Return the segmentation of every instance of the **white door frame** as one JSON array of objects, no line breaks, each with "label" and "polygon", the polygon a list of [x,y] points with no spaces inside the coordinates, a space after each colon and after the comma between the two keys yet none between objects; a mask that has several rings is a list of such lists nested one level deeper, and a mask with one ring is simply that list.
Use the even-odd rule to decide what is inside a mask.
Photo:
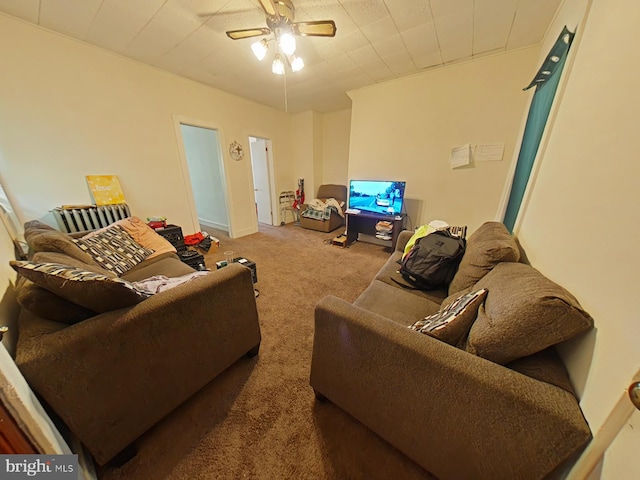
[{"label": "white door frame", "polygon": [[[267,150],[267,169],[269,177],[268,181],[270,190],[270,197],[272,216],[272,220],[271,225],[279,225],[280,220],[278,215],[280,214],[276,196],[276,188],[274,179],[275,177],[274,160],[272,139],[263,135],[255,135],[249,134],[247,140],[250,145],[250,137],[264,140]],[[255,218],[255,223],[254,225],[257,232],[258,230],[258,226],[257,213],[256,211]],[[251,176],[253,188],[255,189],[255,185],[253,185],[253,164],[251,161]]]},{"label": "white door frame", "polygon": [[[176,137],[184,186],[187,193],[187,199],[190,211],[192,222],[191,231],[197,232],[201,230],[189,171],[185,148],[180,125],[185,125],[209,129],[217,131],[220,146],[226,144],[223,135],[222,130],[218,125],[205,121],[186,117],[178,115],[173,115],[174,128]],[[233,217],[232,207],[233,203],[230,190],[227,183],[228,174],[226,161],[222,151],[219,152],[222,165],[221,173],[228,220],[229,236],[233,239]]]}]

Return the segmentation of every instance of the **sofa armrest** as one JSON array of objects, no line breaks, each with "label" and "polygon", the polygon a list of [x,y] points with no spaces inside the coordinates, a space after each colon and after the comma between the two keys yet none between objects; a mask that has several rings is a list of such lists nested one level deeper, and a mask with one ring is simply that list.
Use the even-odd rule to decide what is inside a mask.
[{"label": "sofa armrest", "polygon": [[403,252],[406,245],[411,237],[412,235],[413,237],[414,232],[409,230],[403,230],[399,235],[396,244],[395,250],[398,251]]},{"label": "sofa armrest", "polygon": [[132,307],[105,313],[55,332],[38,336],[22,344],[18,363],[25,376],[102,465],[246,353],[256,349],[261,339],[256,305],[250,269],[238,264],[233,264],[153,296]]},{"label": "sofa armrest", "polygon": [[575,397],[560,388],[538,381],[409,329],[402,325],[329,295],[320,301],[315,310],[315,329],[310,382],[316,392],[332,401],[439,478],[478,479],[541,478],[563,462],[590,439],[590,432]]}]

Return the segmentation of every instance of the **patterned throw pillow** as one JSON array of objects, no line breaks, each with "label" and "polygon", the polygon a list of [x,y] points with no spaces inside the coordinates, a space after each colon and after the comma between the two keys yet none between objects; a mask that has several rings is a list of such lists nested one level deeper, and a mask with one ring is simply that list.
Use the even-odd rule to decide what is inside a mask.
[{"label": "patterned throw pillow", "polygon": [[146,248],[138,244],[124,229],[117,225],[106,229],[95,235],[73,240],[80,248],[91,256],[99,265],[107,270],[112,271],[118,275],[122,275],[154,253],[154,250]]},{"label": "patterned throw pillow", "polygon": [[75,304],[96,312],[100,313],[127,307],[138,303],[150,296],[149,292],[139,290],[131,283],[116,277],[109,277],[101,274],[59,264],[53,263],[37,263],[26,261],[10,261],[11,267],[24,277],[55,294]]},{"label": "patterned throw pillow", "polygon": [[466,335],[471,327],[476,318],[480,306],[484,301],[488,292],[487,288],[477,291],[471,292],[461,296],[448,305],[446,305],[438,312],[414,323],[407,328],[424,333],[439,339],[451,345],[457,346]]}]

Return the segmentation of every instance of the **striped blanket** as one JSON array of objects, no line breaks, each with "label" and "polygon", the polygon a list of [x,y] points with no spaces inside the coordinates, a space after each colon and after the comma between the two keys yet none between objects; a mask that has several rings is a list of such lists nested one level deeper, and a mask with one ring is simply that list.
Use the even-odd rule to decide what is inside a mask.
[{"label": "striped blanket", "polygon": [[331,212],[334,211],[337,213],[337,209],[333,206],[329,206],[321,210],[316,210],[309,208],[301,213],[302,217],[319,220],[323,220],[324,221],[329,220],[331,216]]}]

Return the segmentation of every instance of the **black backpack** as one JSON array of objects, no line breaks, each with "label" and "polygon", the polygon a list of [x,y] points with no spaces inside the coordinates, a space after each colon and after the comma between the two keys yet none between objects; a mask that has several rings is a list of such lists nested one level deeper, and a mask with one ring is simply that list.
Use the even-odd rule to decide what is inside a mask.
[{"label": "black backpack", "polygon": [[432,290],[449,284],[454,277],[466,247],[466,239],[454,236],[447,230],[441,230],[429,234],[418,239],[415,244],[400,263],[401,265],[399,272],[402,276],[412,287],[396,281],[402,287],[424,290]]}]

